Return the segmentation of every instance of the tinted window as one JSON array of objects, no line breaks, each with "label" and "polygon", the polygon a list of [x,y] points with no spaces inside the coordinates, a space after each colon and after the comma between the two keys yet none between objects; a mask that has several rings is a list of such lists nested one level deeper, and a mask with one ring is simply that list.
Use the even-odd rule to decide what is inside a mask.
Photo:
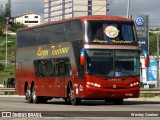
[{"label": "tinted window", "polygon": [[103,21],[89,21],[87,24],[87,35],[88,37],[86,41],[89,43],[93,43],[108,44],[121,44],[126,43],[124,44],[131,43],[137,43],[137,41],[136,37],[134,24],[131,22],[117,22],[111,21],[113,22]]},{"label": "tinted window", "polygon": [[66,76],[66,77],[71,75],[71,66],[68,58],[60,58],[58,59],[51,59],[35,60],[34,63],[35,73],[36,77],[42,77],[40,78],[51,77],[62,77]]},{"label": "tinted window", "polygon": [[57,24],[48,26],[41,27],[33,29],[31,29],[23,31],[19,31],[17,35],[17,46],[18,48],[31,46],[42,45],[50,44],[54,43],[67,42],[73,42],[78,40],[82,40],[82,26],[81,21],[77,20],[73,21],[62,23]]}]

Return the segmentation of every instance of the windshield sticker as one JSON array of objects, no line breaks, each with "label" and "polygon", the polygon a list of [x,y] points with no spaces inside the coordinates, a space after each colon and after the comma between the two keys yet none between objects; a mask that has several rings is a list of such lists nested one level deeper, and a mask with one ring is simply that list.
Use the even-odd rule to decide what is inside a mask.
[{"label": "windshield sticker", "polygon": [[91,42],[98,43],[108,43],[108,41],[95,39]]},{"label": "windshield sticker", "polygon": [[115,73],[115,77],[120,77],[121,75],[121,73],[117,71]]},{"label": "windshield sticker", "polygon": [[114,26],[108,26],[104,29],[104,33],[110,38],[114,38],[118,36],[119,32],[119,30]]},{"label": "windshield sticker", "polygon": [[112,40],[108,41],[104,40],[95,39],[91,42],[96,43],[108,44],[106,43],[110,44],[108,43],[119,44],[128,44],[133,43],[133,41],[129,41],[119,40]]}]

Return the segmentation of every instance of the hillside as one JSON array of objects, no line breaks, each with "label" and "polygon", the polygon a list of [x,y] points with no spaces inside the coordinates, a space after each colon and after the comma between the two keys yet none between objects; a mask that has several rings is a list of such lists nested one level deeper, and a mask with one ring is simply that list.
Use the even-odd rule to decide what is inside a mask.
[{"label": "hillside", "polygon": [[5,45],[6,41],[6,36],[4,35],[2,36],[0,36],[0,65],[1,63],[4,67],[4,70],[1,70],[0,73],[0,84],[2,84],[4,79],[5,81],[7,78],[14,77],[15,73],[14,75],[14,62],[12,61],[15,61],[15,55],[14,57],[15,53],[16,37],[15,35],[7,35],[8,39],[7,38],[8,43],[7,41],[8,45],[7,50],[8,52],[7,53],[8,55],[7,56],[9,64],[8,62],[7,67],[5,66],[6,54],[6,43]]}]

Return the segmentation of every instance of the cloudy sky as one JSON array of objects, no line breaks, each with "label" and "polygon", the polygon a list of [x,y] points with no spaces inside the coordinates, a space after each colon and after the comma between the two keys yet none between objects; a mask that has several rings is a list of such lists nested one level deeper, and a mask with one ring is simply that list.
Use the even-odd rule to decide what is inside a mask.
[{"label": "cloudy sky", "polygon": [[[152,27],[159,26],[160,28],[160,0],[130,0],[130,14],[137,15],[149,15],[149,26]],[[44,2],[44,0],[11,0],[12,2],[12,16],[17,16],[21,14],[28,12],[26,11],[31,11],[40,14],[42,16],[43,16]],[[126,16],[127,14],[127,1],[129,0],[107,0],[110,1],[109,10],[110,8],[109,14],[112,15]],[[9,0],[0,0],[0,3],[5,3]]]}]

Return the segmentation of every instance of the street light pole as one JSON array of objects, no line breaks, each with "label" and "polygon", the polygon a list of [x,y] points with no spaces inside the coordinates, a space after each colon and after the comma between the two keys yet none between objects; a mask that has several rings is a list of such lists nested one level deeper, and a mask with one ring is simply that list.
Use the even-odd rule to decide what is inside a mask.
[{"label": "street light pole", "polygon": [[159,74],[159,32],[157,32],[157,88],[160,88]]},{"label": "street light pole", "polygon": [[129,18],[130,10],[130,0],[128,0],[127,7],[127,18]]},{"label": "street light pole", "polygon": [[8,28],[8,23],[9,17],[6,17],[6,21],[7,19],[6,24],[6,58],[5,67],[7,67],[7,62],[8,60],[7,55],[8,57],[7,52],[8,54],[7,48],[8,44],[7,46],[8,38],[7,39],[8,30],[7,32]]}]

